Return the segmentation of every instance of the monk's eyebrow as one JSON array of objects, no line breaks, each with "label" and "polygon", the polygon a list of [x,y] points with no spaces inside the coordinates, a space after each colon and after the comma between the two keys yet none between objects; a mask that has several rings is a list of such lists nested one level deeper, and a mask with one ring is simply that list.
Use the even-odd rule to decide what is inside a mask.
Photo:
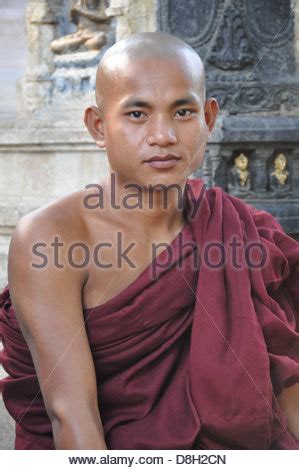
[{"label": "monk's eyebrow", "polygon": [[195,98],[191,97],[187,97],[185,98],[179,99],[174,101],[172,105],[174,107],[176,107],[184,105],[199,105],[199,101]]},{"label": "monk's eyebrow", "polygon": [[[137,98],[130,98],[126,100],[125,100],[122,106],[123,110],[130,108],[138,107],[139,108],[152,108],[152,104],[151,103],[141,99]],[[170,107],[173,108],[184,105],[195,105],[199,106],[200,104],[199,100],[195,97],[189,96],[191,97],[186,97],[179,99],[178,99],[171,103]]]},{"label": "monk's eyebrow", "polygon": [[143,100],[136,98],[132,98],[134,99],[129,99],[125,101],[122,105],[122,108],[125,109],[137,107],[145,108],[149,108],[151,107],[150,103]]}]

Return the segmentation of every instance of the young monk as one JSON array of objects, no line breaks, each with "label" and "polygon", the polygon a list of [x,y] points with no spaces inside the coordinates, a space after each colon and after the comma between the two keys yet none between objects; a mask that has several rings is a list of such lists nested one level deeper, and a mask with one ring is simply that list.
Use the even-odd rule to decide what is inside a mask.
[{"label": "young monk", "polygon": [[[207,142],[215,124],[219,106],[214,98],[206,99],[204,65],[195,51],[181,40],[163,33],[142,33],[119,42],[106,52],[98,68],[96,91],[97,105],[86,109],[85,123],[99,148],[106,148],[111,172],[98,186],[103,189],[101,204],[96,204],[96,191],[94,186],[69,195],[23,217],[14,232],[9,251],[9,284],[1,295],[2,364],[9,375],[2,383],[4,403],[16,422],[16,449],[299,449],[299,293],[298,284],[299,248],[270,214],[256,209],[216,187],[206,190],[202,180],[188,178],[202,163]],[[131,193],[142,195],[142,204],[129,200]],[[252,253],[251,247],[260,247],[261,256]],[[163,184],[167,189],[167,205],[164,201]],[[178,188],[183,196],[183,204],[179,204]]]}]

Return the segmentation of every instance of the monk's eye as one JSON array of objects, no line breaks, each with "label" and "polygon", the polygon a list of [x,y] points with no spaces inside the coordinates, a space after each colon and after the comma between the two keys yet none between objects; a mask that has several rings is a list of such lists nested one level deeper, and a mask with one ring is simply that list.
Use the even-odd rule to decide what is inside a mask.
[{"label": "monk's eye", "polygon": [[188,109],[184,109],[186,108],[178,110],[176,114],[177,114],[181,117],[185,117],[190,115],[195,111]]},{"label": "monk's eye", "polygon": [[127,114],[129,115],[129,116],[134,118],[136,119],[140,119],[138,118],[142,117],[143,113],[140,111],[133,111]]}]

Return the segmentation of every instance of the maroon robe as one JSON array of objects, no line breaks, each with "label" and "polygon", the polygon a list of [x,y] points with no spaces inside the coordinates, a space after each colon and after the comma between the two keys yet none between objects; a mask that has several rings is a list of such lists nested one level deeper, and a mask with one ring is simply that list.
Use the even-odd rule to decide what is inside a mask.
[{"label": "maroon robe", "polygon": [[[283,389],[299,382],[299,244],[286,234],[276,220],[267,212],[258,210],[216,187],[206,190],[201,179],[188,179],[184,199],[184,210],[187,222],[182,231],[162,253],[123,291],[102,305],[83,311],[96,372],[100,410],[108,449],[299,449],[299,442],[290,430],[276,398]],[[0,298],[0,331],[4,347],[0,361],[10,377],[2,380],[3,398],[8,411],[16,421],[16,449],[54,449],[50,420],[46,413],[31,355],[20,330],[11,303],[7,286]],[[240,245],[237,258],[232,267],[232,250],[233,236]],[[251,243],[259,243],[263,248],[250,249],[251,258],[244,256]],[[168,266],[159,268],[157,277],[153,276],[153,268],[164,263]],[[219,260],[224,248],[226,260],[221,266]],[[200,204],[196,211],[194,203],[201,195]],[[219,243],[214,248],[208,243]],[[166,263],[172,254],[172,263]]]}]

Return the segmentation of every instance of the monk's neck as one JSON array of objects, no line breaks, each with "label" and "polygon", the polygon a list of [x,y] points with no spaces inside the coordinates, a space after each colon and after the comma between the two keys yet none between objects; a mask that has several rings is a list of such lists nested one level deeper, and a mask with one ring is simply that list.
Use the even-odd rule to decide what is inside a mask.
[{"label": "monk's neck", "polygon": [[148,187],[144,187],[136,183],[123,183],[112,175],[106,179],[105,186],[105,193],[104,198],[106,203],[105,206],[114,217],[123,221],[128,221],[129,224],[147,230],[151,233],[159,232],[159,233],[176,231],[186,223],[183,210],[183,204],[184,186],[175,185],[171,186],[166,186],[152,185]]}]

